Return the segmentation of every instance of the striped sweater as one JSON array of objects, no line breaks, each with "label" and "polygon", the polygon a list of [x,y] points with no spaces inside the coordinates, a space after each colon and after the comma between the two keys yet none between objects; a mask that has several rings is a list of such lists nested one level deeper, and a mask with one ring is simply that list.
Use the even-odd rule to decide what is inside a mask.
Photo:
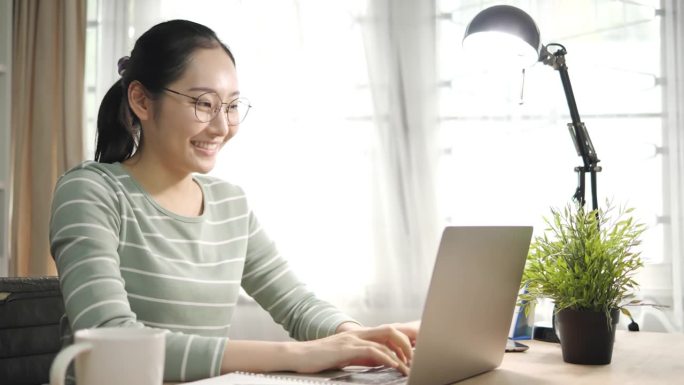
[{"label": "striped sweater", "polygon": [[232,317],[241,287],[297,340],[311,340],[332,334],[340,323],[352,320],[331,305],[316,298],[295,276],[259,224],[239,187],[206,175],[193,176],[204,194],[204,213],[196,217],[181,216],[160,207],[119,163],[109,164],[86,162],[60,177],[54,192],[50,229],[51,251],[57,265],[70,330],[98,327],[149,327],[169,330],[166,340],[165,381],[186,381],[218,375]]}]

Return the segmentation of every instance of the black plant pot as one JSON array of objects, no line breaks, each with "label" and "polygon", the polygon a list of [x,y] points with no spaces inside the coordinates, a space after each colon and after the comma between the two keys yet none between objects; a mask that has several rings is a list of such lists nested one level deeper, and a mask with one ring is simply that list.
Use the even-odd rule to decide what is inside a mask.
[{"label": "black plant pot", "polygon": [[563,358],[565,362],[577,364],[596,365],[603,365],[611,362],[616,327],[619,317],[619,309],[611,310],[611,322],[609,326],[604,312],[589,311],[568,309],[563,309],[557,313],[556,318]]}]

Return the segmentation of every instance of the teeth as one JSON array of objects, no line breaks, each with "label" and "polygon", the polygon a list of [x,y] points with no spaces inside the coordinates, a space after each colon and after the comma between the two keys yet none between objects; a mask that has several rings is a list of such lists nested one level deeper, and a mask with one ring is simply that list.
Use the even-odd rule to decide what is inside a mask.
[{"label": "teeth", "polygon": [[197,147],[208,150],[215,150],[218,148],[219,144],[214,142],[201,142],[193,141],[192,144]]}]

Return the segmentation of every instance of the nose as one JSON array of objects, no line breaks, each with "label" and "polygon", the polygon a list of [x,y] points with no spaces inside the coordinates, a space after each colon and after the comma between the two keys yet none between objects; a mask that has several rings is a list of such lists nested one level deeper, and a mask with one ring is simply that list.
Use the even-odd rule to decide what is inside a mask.
[{"label": "nose", "polygon": [[212,133],[214,133],[218,136],[224,136],[228,133],[230,129],[227,115],[222,108],[217,114],[217,116],[210,122],[210,126]]}]

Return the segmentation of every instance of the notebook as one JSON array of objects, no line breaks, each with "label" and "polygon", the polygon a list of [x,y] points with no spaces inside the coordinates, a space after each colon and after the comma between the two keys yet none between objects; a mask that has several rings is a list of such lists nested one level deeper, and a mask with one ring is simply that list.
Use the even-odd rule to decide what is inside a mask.
[{"label": "notebook", "polygon": [[388,368],[345,368],[345,370],[308,375],[292,373],[264,374],[234,373],[191,383],[195,385],[250,385],[325,384],[329,385],[372,384],[442,385],[456,382],[491,370],[499,366],[502,360],[524,266],[532,235],[532,226],[506,226],[502,227],[447,227],[443,231],[421,320],[421,324],[409,377],[401,377],[396,370]]}]

